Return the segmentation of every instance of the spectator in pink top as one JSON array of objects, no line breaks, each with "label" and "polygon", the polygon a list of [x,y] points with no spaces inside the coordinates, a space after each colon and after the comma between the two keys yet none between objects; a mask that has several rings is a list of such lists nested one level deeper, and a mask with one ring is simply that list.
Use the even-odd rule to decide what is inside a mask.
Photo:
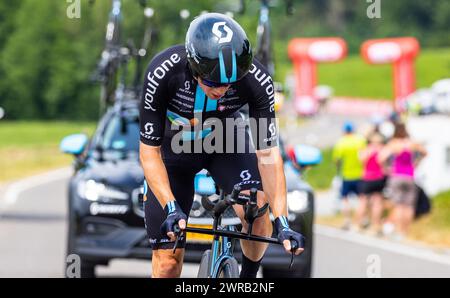
[{"label": "spectator in pink top", "polygon": [[363,221],[368,211],[371,210],[370,218],[371,226],[370,233],[379,236],[381,235],[381,219],[383,212],[383,191],[386,181],[386,177],[382,166],[378,161],[378,155],[384,145],[384,138],[381,134],[374,132],[368,138],[368,146],[360,152],[360,158],[363,163],[364,168],[363,177],[360,188],[361,194],[355,216],[356,226],[355,230],[360,230],[363,225]]},{"label": "spectator in pink top", "polygon": [[417,188],[414,181],[414,171],[420,161],[426,156],[427,152],[423,146],[411,140],[403,123],[397,123],[395,126],[394,136],[380,153],[378,159],[380,163],[385,163],[389,160],[391,166],[386,188],[386,193],[389,199],[394,203],[393,218],[397,236],[401,239],[406,234],[414,217],[417,195]]}]

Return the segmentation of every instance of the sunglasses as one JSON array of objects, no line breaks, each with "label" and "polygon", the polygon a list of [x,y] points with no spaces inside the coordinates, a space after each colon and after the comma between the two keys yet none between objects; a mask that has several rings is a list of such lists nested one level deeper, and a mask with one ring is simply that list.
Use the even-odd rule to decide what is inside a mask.
[{"label": "sunglasses", "polygon": [[218,83],[214,82],[201,78],[200,78],[203,84],[207,86],[207,87],[216,88],[224,87],[228,87],[232,84],[228,83]]}]

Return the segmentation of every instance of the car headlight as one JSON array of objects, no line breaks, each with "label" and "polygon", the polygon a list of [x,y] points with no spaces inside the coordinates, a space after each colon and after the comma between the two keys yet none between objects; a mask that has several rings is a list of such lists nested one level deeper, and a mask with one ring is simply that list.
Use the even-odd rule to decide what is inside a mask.
[{"label": "car headlight", "polygon": [[87,180],[79,183],[78,188],[78,195],[81,197],[91,201],[95,201],[102,200],[100,201],[121,200],[127,200],[129,196],[127,193],[108,187],[101,183],[99,183],[93,180]]},{"label": "car headlight", "polygon": [[288,193],[287,196],[287,201],[289,210],[295,212],[301,212],[307,209],[308,207],[308,193],[305,191],[294,190],[294,191]]}]

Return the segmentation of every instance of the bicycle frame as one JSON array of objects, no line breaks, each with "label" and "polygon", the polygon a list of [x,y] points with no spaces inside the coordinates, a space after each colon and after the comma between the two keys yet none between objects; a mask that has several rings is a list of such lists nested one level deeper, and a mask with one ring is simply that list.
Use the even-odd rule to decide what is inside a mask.
[{"label": "bicycle frame", "polygon": [[[209,264],[211,265],[209,269],[209,276],[215,278],[218,276],[221,263],[227,259],[233,257],[234,244],[232,239],[229,240],[229,237],[223,236],[215,236],[212,244],[211,255]],[[225,230],[234,231],[234,226],[227,226]]]},{"label": "bicycle frame", "polygon": [[[186,227],[185,231],[189,232],[213,235],[214,236],[211,248],[211,252],[209,261],[208,276],[214,278],[218,277],[221,265],[225,260],[233,258],[234,244],[234,239],[240,239],[264,242],[267,243],[271,243],[280,244],[277,239],[268,237],[256,236],[251,234],[252,229],[250,224],[248,233],[246,234],[236,231],[234,226],[226,226],[221,229],[221,221],[224,210],[221,214],[215,213],[213,217],[213,228],[211,229],[196,228]],[[220,200],[225,200],[225,194],[221,190]]]},{"label": "bicycle frame", "polygon": [[234,244],[234,239],[241,239],[262,242],[280,245],[279,241],[274,238],[251,235],[250,233],[246,234],[242,233],[236,231],[234,226],[226,226],[224,229],[220,230],[218,228],[220,224],[221,217],[214,219],[213,229],[196,228],[186,227],[185,232],[199,233],[203,234],[214,235],[214,237],[211,248],[211,253],[209,263],[210,267],[208,269],[208,277],[214,278],[218,277],[220,266],[226,259],[233,258]]}]

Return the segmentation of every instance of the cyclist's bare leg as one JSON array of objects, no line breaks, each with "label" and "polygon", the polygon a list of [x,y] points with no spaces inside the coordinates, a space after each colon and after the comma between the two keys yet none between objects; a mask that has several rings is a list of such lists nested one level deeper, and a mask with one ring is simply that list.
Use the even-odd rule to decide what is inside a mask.
[{"label": "cyclist's bare leg", "polygon": [[152,251],[152,278],[175,278],[180,277],[182,269],[184,253],[185,250],[181,248],[177,248],[174,255],[172,249],[160,249]]},{"label": "cyclist's bare leg", "polygon": [[[245,256],[249,259],[255,262],[261,260],[268,246],[268,243],[259,242],[255,241],[241,240],[240,242],[242,250]],[[254,235],[262,236],[266,236],[270,237],[272,234],[272,224],[269,215],[269,210],[263,216],[255,220],[253,224],[252,233]],[[241,205],[234,205],[233,207],[236,213],[241,220],[243,227],[241,232],[246,232],[248,225],[244,218],[244,211]],[[267,201],[263,192],[259,191],[257,196],[259,209],[267,202]],[[246,190],[241,193],[245,193],[250,194]]]}]

